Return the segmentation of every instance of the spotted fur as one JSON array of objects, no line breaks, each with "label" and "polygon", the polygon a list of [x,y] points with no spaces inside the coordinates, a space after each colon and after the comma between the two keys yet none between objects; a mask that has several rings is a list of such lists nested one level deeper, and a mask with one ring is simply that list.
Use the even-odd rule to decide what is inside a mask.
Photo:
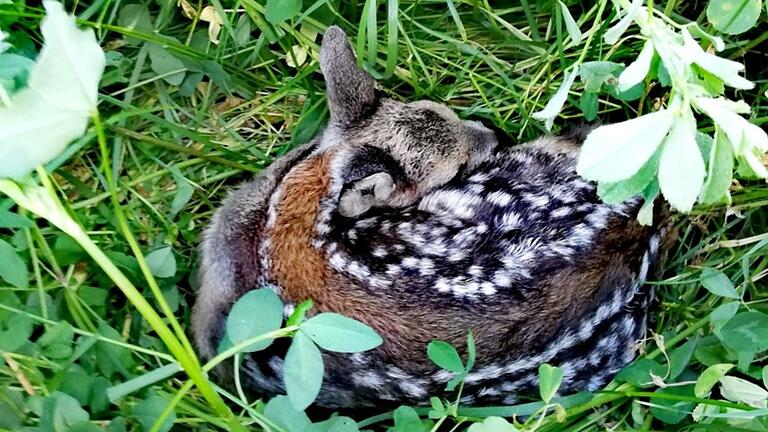
[{"label": "spotted fur", "polygon": [[[381,348],[353,355],[324,352],[325,376],[317,404],[328,407],[365,407],[426,403],[429,395],[439,395],[453,374],[437,369],[426,357],[426,344],[437,338],[462,347],[468,330],[473,330],[479,352],[476,366],[465,379],[463,403],[513,403],[537,387],[537,367],[545,361],[564,370],[562,393],[599,388],[633,358],[637,340],[643,337],[650,291],[643,285],[669,241],[659,227],[641,227],[635,220],[638,200],[610,206],[599,201],[594,184],[581,179],[574,170],[580,143],[570,138],[547,137],[515,147],[498,149],[494,134],[475,123],[461,121],[445,107],[429,102],[405,104],[375,95],[371,78],[354,67],[354,58],[341,30],[332,27],[322,43],[321,64],[328,83],[331,123],[316,139],[275,162],[266,172],[231,195],[214,217],[202,246],[200,291],[192,319],[198,346],[204,358],[214,356],[230,306],[247,291],[265,286],[274,289],[287,305],[286,314],[307,297],[316,302],[311,313],[332,311],[363,321],[384,337]],[[248,389],[267,394],[283,393],[283,359],[289,342],[283,339],[244,360],[242,377]],[[341,86],[340,73],[350,82]]]}]

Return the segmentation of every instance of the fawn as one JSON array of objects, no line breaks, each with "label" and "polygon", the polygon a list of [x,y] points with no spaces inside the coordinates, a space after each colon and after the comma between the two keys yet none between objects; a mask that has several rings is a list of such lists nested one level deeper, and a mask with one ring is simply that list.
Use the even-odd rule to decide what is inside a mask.
[{"label": "fawn", "polygon": [[[369,324],[385,341],[375,350],[351,355],[324,353],[325,377],[317,405],[327,407],[364,407],[425,402],[429,395],[439,394],[453,374],[438,369],[426,357],[426,344],[437,338],[462,347],[469,329],[473,331],[479,356],[475,367],[465,379],[462,403],[514,403],[520,395],[536,389],[538,365],[546,361],[564,370],[562,393],[599,388],[635,356],[636,342],[644,333],[650,290],[642,287],[647,274],[655,269],[668,235],[661,226],[643,227],[635,219],[639,200],[611,206],[600,202],[594,184],[580,178],[574,169],[580,141],[573,137],[545,137],[519,146],[501,147],[495,134],[478,122],[462,120],[448,107],[429,101],[403,103],[378,94],[373,77],[357,67],[355,56],[342,29],[330,26],[323,38],[319,62],[327,85],[330,122],[309,144],[293,149],[227,198],[205,233],[202,249],[199,297],[194,309],[193,328],[201,355],[213,357],[232,304],[247,291],[271,286],[289,306],[310,298],[315,305],[311,312],[336,312]],[[286,343],[274,343],[269,349],[247,356],[241,369],[247,387],[265,394],[283,393],[282,372]]]}]

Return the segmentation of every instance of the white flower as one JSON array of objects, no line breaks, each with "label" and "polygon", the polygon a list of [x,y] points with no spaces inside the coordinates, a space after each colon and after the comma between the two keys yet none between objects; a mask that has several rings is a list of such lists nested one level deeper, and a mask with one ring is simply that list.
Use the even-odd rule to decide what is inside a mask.
[{"label": "white flower", "polygon": [[8,43],[4,41],[7,35],[7,34],[0,30],[0,53],[4,52],[5,51],[12,46]]},{"label": "white flower", "polygon": [[768,178],[768,168],[763,164],[762,159],[764,152],[756,148],[746,151],[743,155],[744,159],[752,170],[754,174],[761,178]]},{"label": "white flower", "polygon": [[[725,133],[732,145],[736,154],[740,154],[743,148],[742,144],[745,143],[744,136],[744,131],[752,124],[736,113],[744,113],[744,101],[735,102],[722,98],[697,97],[694,101],[696,107],[710,117]],[[763,131],[756,126],[752,125],[763,133],[750,132],[750,141],[759,148],[763,148],[766,146],[765,142],[768,138]]]},{"label": "white flower", "polygon": [[747,90],[754,88],[754,83],[746,79],[738,74],[744,70],[743,64],[726,59],[705,52],[701,47],[692,37],[687,29],[683,28],[682,31],[684,46],[678,50],[681,56],[685,58],[688,63],[694,63],[721,79],[727,85],[734,88]]},{"label": "white flower", "polygon": [[673,207],[682,212],[689,212],[695,203],[704,182],[705,168],[696,140],[696,121],[690,108],[686,106],[681,110],[679,115],[675,117],[671,131],[664,141],[659,166],[658,176],[661,191],[666,199]]},{"label": "white flower", "polygon": [[569,92],[578,74],[578,67],[576,67],[566,73],[561,86],[542,110],[532,114],[532,117],[538,120],[544,120],[546,129],[551,131],[554,119],[560,112],[566,100]]},{"label": "white flower", "polygon": [[619,123],[599,127],[589,134],[583,145],[577,166],[577,172],[585,178],[596,181],[615,182],[627,179],[633,176],[653,154],[669,132],[676,117],[676,109],[664,109]]},{"label": "white flower", "polygon": [[558,1],[560,6],[563,18],[565,22],[566,29],[573,43],[577,45],[582,42],[583,35],[578,26],[567,7],[562,1]]},{"label": "white flower", "polygon": [[654,52],[654,48],[651,40],[647,40],[637,59],[624,70],[619,77],[619,90],[626,91],[635,85],[643,81],[649,71]]},{"label": "white flower", "polygon": [[[12,103],[10,97],[1,84],[0,86],[0,107],[4,105],[5,106],[10,106]],[[8,43],[3,41],[8,35],[1,30],[0,31],[0,55],[9,48],[12,46]]]},{"label": "white flower", "polygon": [[[615,44],[635,19],[642,8],[643,0],[633,0],[625,14],[616,25],[606,31],[604,38],[605,42],[611,45]],[[617,3],[617,13],[619,8]]]},{"label": "white flower", "polygon": [[36,166],[45,163],[63,150],[68,143],[85,132],[90,116],[96,107],[99,81],[105,65],[104,55],[91,29],[81,30],[76,26],[74,17],[66,13],[62,5],[56,1],[46,0],[43,4],[47,13],[41,25],[41,32],[45,42],[29,75],[28,86],[12,96],[12,106],[0,107],[0,177],[21,178]]},{"label": "white flower", "polygon": [[756,174],[763,178],[768,178],[768,172],[762,162],[762,154],[768,151],[768,136],[765,131],[740,116],[736,112],[744,112],[745,104],[741,101],[737,103],[721,98],[714,98],[700,97],[695,99],[696,107],[710,117],[721,130],[725,133],[733,148],[736,155],[742,156]]}]

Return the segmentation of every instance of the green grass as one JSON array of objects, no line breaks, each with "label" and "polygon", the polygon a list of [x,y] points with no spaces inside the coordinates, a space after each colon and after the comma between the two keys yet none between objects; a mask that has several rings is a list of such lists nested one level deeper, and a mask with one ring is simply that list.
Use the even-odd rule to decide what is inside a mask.
[{"label": "green grass", "polygon": [[[94,29],[110,60],[101,86],[99,110],[105,133],[100,143],[95,125],[48,166],[53,188],[96,245],[169,325],[155,292],[162,292],[170,312],[185,330],[194,296],[198,237],[227,192],[294,146],[311,138],[327,117],[323,82],[316,63],[319,39],[306,36],[334,22],[346,29],[368,69],[380,77],[381,88],[393,97],[408,100],[426,98],[448,104],[464,117],[480,117],[499,126],[520,142],[545,134],[542,124],[529,117],[542,108],[560,84],[563,70],[578,59],[631,63],[643,44],[632,36],[615,50],[601,42],[613,14],[610,3],[570,2],[569,8],[583,31],[594,29],[594,36],[570,48],[557,4],[549,1],[494,2],[433,0],[372,2],[304,1],[301,15],[278,25],[267,24],[262,0],[210,1],[224,19],[217,45],[209,41],[207,23],[185,17],[175,0],[132,0],[150,11],[151,24],[127,27],[136,14],[125,0],[88,1],[65,1],[65,7]],[[32,217],[1,196],[0,209],[22,213],[30,222],[0,229],[0,238],[16,248],[30,273],[28,289],[0,282],[0,430],[148,430],[169,400],[175,400],[173,431],[229,430],[221,408],[172,367],[155,382],[145,374],[179,360],[115,283],[114,274],[92,259],[74,240],[44,220]],[[768,415],[746,420],[711,418],[696,424],[689,413],[698,403],[719,410],[751,407],[720,392],[718,384],[710,395],[695,397],[691,385],[713,363],[739,364],[728,373],[765,387],[766,352],[737,358],[738,350],[723,348],[723,334],[716,335],[710,313],[731,300],[711,294],[699,281],[704,267],[723,271],[741,295],[739,311],[768,312],[768,187],[764,182],[742,181],[732,185],[733,207],[695,208],[691,215],[675,217],[681,237],[670,255],[662,280],[657,283],[652,325],[642,349],[646,357],[659,363],[665,376],[668,362],[682,371],[667,388],[614,382],[604,391],[565,400],[565,418],[534,404],[515,407],[460,408],[438,430],[463,429],[468,422],[490,415],[534,414],[520,420],[526,430],[768,430]],[[738,94],[752,106],[752,122],[763,126],[768,119],[766,59],[766,11],[752,31],[726,39],[725,56],[743,61],[756,89]],[[0,27],[10,33],[15,46],[39,50],[41,10],[33,1],[0,6]],[[664,89],[651,85],[641,99],[627,102],[600,93],[600,121],[620,121],[651,110],[666,96]],[[678,22],[695,21],[709,29],[702,3],[666,1],[655,4]],[[244,409],[241,397],[220,391],[241,424],[265,425],[260,402]],[[555,128],[583,121],[578,105],[582,86],[576,85]],[[106,389],[143,375],[148,384],[112,403],[107,400]],[[381,431],[392,425],[392,413],[383,412],[368,419],[356,418],[364,427]],[[286,63],[294,45],[311,53],[297,68]],[[91,422],[71,428],[66,423],[82,408]],[[152,45],[163,48],[176,60],[158,59]],[[165,247],[171,247],[175,262],[157,259]],[[209,4],[188,2],[196,11]]]}]

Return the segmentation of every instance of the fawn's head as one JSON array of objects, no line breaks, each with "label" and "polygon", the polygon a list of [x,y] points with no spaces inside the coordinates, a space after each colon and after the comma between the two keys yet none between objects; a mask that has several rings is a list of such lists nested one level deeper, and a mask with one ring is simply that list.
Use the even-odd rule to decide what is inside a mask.
[{"label": "fawn's head", "polygon": [[323,140],[326,146],[342,146],[346,159],[340,174],[344,183],[339,202],[339,212],[342,216],[355,217],[374,207],[403,207],[411,204],[430,190],[448,182],[463,168],[472,168],[488,158],[498,143],[495,134],[477,121],[462,120],[447,106],[426,100],[404,103],[382,96],[376,92],[374,78],[357,66],[355,56],[344,32],[339,27],[331,26],[326,31],[321,45],[320,66],[326,82],[330,121]]}]

